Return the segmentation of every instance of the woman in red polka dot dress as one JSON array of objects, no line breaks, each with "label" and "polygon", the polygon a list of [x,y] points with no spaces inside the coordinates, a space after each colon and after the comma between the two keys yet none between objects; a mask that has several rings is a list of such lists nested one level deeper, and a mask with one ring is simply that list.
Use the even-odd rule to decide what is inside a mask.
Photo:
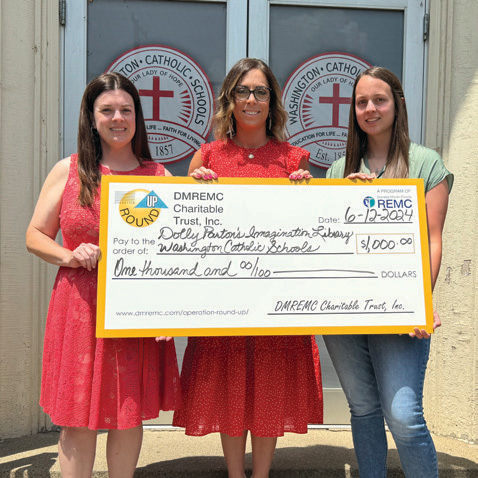
[{"label": "woman in red polka dot dress", "polygon": [[[187,435],[201,436],[214,432],[220,432],[229,478],[243,478],[245,448],[248,431],[251,431],[253,467],[253,478],[268,477],[277,439],[286,432],[307,433],[307,423],[322,423],[323,415],[322,389],[318,349],[313,336],[262,336],[258,337],[205,337],[189,338],[184,360],[181,378],[184,405],[175,413],[173,424],[185,428]],[[309,153],[284,141],[284,133],[287,115],[282,105],[280,88],[270,68],[261,60],[246,58],[235,64],[224,80],[218,101],[218,109],[213,119],[216,141],[202,145],[191,161],[189,174],[196,179],[208,180],[222,177],[249,177],[302,179],[311,177],[307,169]]]}]

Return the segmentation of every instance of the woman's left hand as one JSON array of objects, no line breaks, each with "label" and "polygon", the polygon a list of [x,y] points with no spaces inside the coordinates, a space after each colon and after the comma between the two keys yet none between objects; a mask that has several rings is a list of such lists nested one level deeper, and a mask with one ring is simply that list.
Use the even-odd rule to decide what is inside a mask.
[{"label": "woman's left hand", "polygon": [[[420,330],[418,327],[414,327],[414,332],[409,334],[411,338],[412,337],[415,337],[419,339],[429,339],[431,335],[425,330],[424,329]],[[433,328],[434,330],[439,327],[441,326],[441,320],[438,313],[434,310],[433,313]]]},{"label": "woman's left hand", "polygon": [[212,170],[206,168],[202,166],[199,168],[197,168],[193,170],[189,175],[195,179],[201,179],[206,181],[215,179],[214,180],[218,179],[218,175]]},{"label": "woman's left hand", "polygon": [[366,180],[372,180],[377,178],[376,174],[374,173],[369,174],[361,172],[356,172],[358,173],[352,173],[347,176],[346,179],[355,180],[355,179]]},{"label": "woman's left hand", "polygon": [[167,342],[173,339],[173,337],[161,336],[160,337],[156,337],[155,340],[156,342],[165,341]]},{"label": "woman's left hand", "polygon": [[299,170],[293,172],[289,175],[289,179],[292,180],[312,179],[312,176],[308,170],[299,169]]}]

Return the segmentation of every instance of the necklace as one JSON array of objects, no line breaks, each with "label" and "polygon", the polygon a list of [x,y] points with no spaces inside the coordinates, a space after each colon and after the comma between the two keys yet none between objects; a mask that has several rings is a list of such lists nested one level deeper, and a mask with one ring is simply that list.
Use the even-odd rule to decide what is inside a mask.
[{"label": "necklace", "polygon": [[361,167],[360,172],[367,174],[375,174],[378,178],[379,173],[381,172],[382,168],[378,168],[373,171],[371,169],[367,172],[368,171],[364,168],[362,168]]},{"label": "necklace", "polygon": [[269,141],[270,138],[268,136],[266,140],[264,143],[257,147],[253,148],[249,148],[244,146],[235,139],[233,141],[235,144],[241,148],[245,149],[249,151],[248,157],[249,159],[253,159],[255,158],[254,153],[259,149],[266,145]]},{"label": "necklace", "polygon": [[368,168],[371,174],[375,174],[377,177],[380,172],[381,172],[385,165],[386,164],[380,165],[382,166],[375,167],[371,164],[370,159],[368,162],[369,168]]}]

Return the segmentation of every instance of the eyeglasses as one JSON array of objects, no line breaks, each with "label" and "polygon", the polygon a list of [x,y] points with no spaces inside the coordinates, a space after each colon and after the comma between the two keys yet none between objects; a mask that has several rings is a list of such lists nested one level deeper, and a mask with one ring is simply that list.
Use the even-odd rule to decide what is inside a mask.
[{"label": "eyeglasses", "polygon": [[242,101],[247,100],[250,96],[251,92],[253,94],[255,99],[259,102],[265,102],[269,100],[272,89],[270,88],[260,86],[255,88],[254,90],[250,90],[247,86],[236,86],[233,91],[235,99]]}]

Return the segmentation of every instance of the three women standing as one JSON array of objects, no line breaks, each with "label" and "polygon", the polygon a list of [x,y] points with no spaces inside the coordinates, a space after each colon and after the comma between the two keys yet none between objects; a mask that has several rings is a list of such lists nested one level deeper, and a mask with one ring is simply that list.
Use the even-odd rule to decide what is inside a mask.
[{"label": "three women standing", "polygon": [[[55,423],[62,426],[59,445],[60,464],[64,476],[90,476],[94,464],[97,429],[109,428],[107,455],[110,477],[132,477],[137,462],[142,438],[141,420],[157,417],[160,409],[175,409],[179,403],[178,376],[173,342],[156,343],[153,339],[95,339],[96,266],[100,253],[98,245],[100,175],[107,174],[168,175],[163,167],[151,161],[139,97],[133,85],[121,75],[109,73],[94,79],[87,87],[82,101],[77,155],[61,160],[47,177],[27,233],[27,248],[44,260],[60,266],[50,304],[45,339],[41,404]],[[308,423],[322,423],[322,395],[318,350],[313,337],[282,336],[278,337],[218,337],[190,338],[186,352],[182,375],[183,407],[175,413],[174,425],[185,427],[188,435],[202,435],[219,431],[230,478],[243,478],[245,446],[248,432],[252,435],[253,478],[268,477],[277,437],[287,432],[306,433]],[[325,341],[350,405],[353,436],[361,477],[385,477],[387,448],[384,417],[392,433],[407,477],[437,477],[437,454],[423,417],[422,402],[423,383],[430,343],[426,331],[415,329],[411,336],[381,335],[326,336]],[[453,178],[435,152],[409,142],[406,107],[400,83],[392,73],[382,68],[372,68],[362,73],[354,84],[346,157],[333,164],[326,176],[368,179],[379,177],[424,178],[433,286],[437,280],[441,257],[441,237]],[[232,68],[223,83],[214,122],[217,141],[202,146],[192,160],[190,176],[206,180],[220,176],[308,178],[308,152],[284,142],[286,114],[282,106],[280,89],[270,69],[261,60],[243,59]],[[59,228],[63,236],[63,247],[54,241]]]}]

